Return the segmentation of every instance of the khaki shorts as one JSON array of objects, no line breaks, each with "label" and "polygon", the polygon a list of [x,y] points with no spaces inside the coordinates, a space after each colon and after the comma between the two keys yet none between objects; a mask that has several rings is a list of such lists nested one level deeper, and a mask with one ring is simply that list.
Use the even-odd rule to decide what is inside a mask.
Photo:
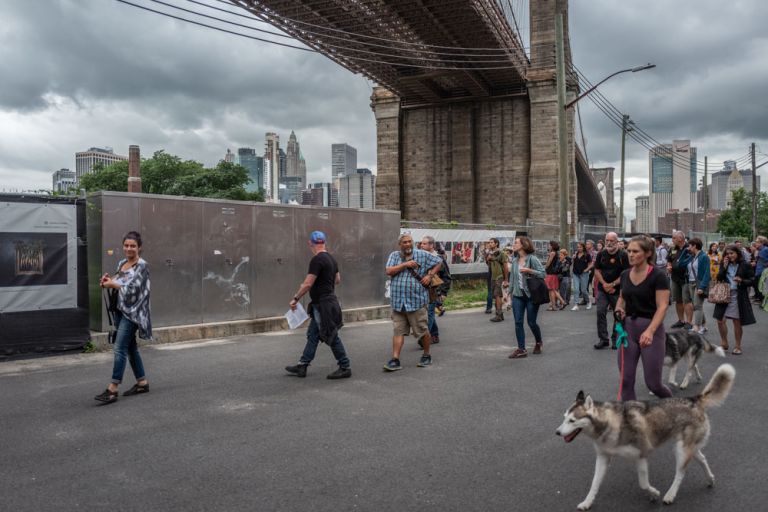
[{"label": "khaki shorts", "polygon": [[503,297],[503,278],[500,278],[493,282],[492,295],[494,298],[499,297]]},{"label": "khaki shorts", "polygon": [[670,279],[670,288],[671,298],[672,302],[679,303],[683,303],[683,294],[682,290],[688,283],[679,283],[674,281]]},{"label": "khaki shorts", "polygon": [[683,286],[682,293],[682,302],[685,304],[693,304],[696,293],[697,287],[695,282],[688,282]]},{"label": "khaki shorts", "polygon": [[427,307],[425,306],[418,310],[409,312],[392,311],[391,318],[394,325],[394,336],[406,336],[412,331],[415,337],[420,338],[428,331],[428,318]]}]

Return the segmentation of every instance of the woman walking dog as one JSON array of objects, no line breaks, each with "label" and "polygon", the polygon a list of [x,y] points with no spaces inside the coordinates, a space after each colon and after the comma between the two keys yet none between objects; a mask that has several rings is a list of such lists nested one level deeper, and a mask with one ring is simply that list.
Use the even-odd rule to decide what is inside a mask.
[{"label": "woman walking dog", "polygon": [[105,273],[100,280],[100,287],[108,289],[114,300],[110,300],[110,308],[113,315],[116,332],[112,378],[106,390],[94,398],[104,404],[118,401],[118,387],[122,380],[127,361],[129,362],[137,382],[132,388],[124,392],[123,397],[149,392],[149,386],[141,357],[138,350],[136,336],[137,330],[142,339],[151,339],[152,333],[150,315],[150,284],[148,263],[140,257],[142,242],[139,232],[131,231],[124,236],[123,243],[124,258],[119,263],[115,277]]},{"label": "woman walking dog", "polygon": [[620,349],[618,354],[621,377],[621,400],[635,400],[635,378],[638,362],[642,357],[645,382],[650,391],[660,398],[671,397],[672,393],[662,382],[662,370],[665,353],[665,332],[663,323],[669,303],[669,283],[665,272],[654,267],[655,257],[655,246],[652,239],[642,236],[635,236],[630,242],[627,249],[630,267],[621,274],[621,288],[615,312],[619,319],[624,321],[628,344]]}]

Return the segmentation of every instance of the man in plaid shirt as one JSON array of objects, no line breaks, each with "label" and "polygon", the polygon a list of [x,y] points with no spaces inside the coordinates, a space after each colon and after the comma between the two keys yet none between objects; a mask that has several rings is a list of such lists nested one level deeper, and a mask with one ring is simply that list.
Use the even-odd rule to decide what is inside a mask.
[{"label": "man in plaid shirt", "polygon": [[417,366],[424,367],[431,365],[430,347],[431,339],[428,329],[428,318],[427,307],[429,300],[427,287],[434,276],[440,269],[442,261],[439,255],[413,248],[413,240],[410,234],[404,234],[399,237],[399,251],[395,251],[390,254],[386,266],[386,273],[391,278],[390,289],[390,297],[394,327],[392,359],[383,367],[387,371],[396,371],[402,369],[399,359],[405,336],[412,330],[417,339],[422,338],[423,354]]}]

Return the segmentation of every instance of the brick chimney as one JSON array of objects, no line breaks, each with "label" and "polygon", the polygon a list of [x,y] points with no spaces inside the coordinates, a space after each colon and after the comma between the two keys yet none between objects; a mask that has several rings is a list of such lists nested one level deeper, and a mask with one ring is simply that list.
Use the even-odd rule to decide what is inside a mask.
[{"label": "brick chimney", "polygon": [[141,193],[142,189],[140,173],[140,149],[138,145],[129,145],[129,154],[128,158],[129,172],[127,187],[128,193]]}]

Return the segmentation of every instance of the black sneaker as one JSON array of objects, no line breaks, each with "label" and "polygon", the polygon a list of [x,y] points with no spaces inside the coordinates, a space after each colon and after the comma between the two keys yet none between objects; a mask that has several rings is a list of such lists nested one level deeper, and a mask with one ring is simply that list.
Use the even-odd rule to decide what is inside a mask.
[{"label": "black sneaker", "polygon": [[504,318],[503,313],[497,313],[494,317],[490,319],[490,322],[499,322],[504,321]]},{"label": "black sneaker", "polygon": [[431,338],[431,343],[432,345],[440,343],[440,339],[438,335],[432,335]]},{"label": "black sneaker", "polygon": [[672,324],[670,328],[675,329],[684,327],[685,323],[681,321],[678,321],[673,324]]},{"label": "black sneaker", "polygon": [[131,396],[139,394],[147,393],[150,391],[148,382],[143,385],[136,384],[131,388],[123,393],[123,396]]},{"label": "black sneaker", "polygon": [[401,364],[399,359],[394,358],[390,360],[384,365],[384,370],[387,371],[392,372],[397,371],[402,369]]},{"label": "black sneaker", "polygon": [[331,373],[327,375],[327,379],[333,380],[338,379],[351,378],[352,373],[350,368],[343,368],[339,367],[338,369]]},{"label": "black sneaker", "polygon": [[306,377],[307,371],[307,366],[309,365],[303,364],[299,364],[297,365],[284,367],[287,372],[297,376],[298,377],[302,378]]},{"label": "black sneaker", "polygon": [[685,330],[686,330],[690,331],[693,327],[691,323],[686,322],[683,326]]},{"label": "black sneaker", "polygon": [[96,400],[105,404],[116,402],[118,399],[118,391],[112,392],[107,388],[104,392],[94,397]]},{"label": "black sneaker", "polygon": [[431,355],[422,355],[419,362],[417,363],[417,367],[426,367],[431,365],[432,364],[432,360]]},{"label": "black sneaker", "polygon": [[610,345],[608,341],[599,341],[599,342],[593,345],[594,349],[600,350],[606,348]]}]

